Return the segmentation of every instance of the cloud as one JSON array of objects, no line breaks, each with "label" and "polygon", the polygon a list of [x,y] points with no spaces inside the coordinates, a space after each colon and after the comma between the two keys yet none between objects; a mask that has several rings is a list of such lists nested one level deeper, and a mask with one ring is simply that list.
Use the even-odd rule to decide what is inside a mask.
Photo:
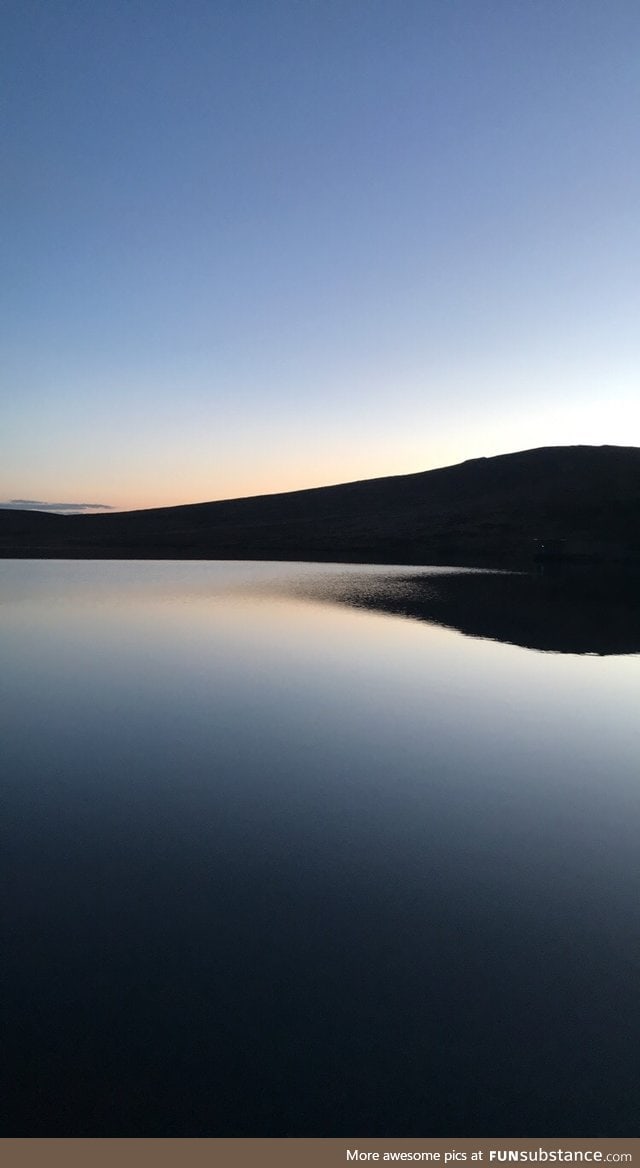
[{"label": "cloud", "polygon": [[53,502],[49,502],[38,500],[12,499],[6,502],[0,502],[0,508],[5,509],[30,510],[45,511],[64,513],[74,513],[101,510],[109,510],[113,509],[110,505],[95,503]]}]

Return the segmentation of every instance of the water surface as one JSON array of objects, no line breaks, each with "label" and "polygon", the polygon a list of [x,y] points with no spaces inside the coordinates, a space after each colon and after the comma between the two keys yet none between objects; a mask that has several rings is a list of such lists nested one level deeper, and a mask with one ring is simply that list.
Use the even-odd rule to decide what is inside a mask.
[{"label": "water surface", "polygon": [[626,581],[427,569],[235,563],[7,561],[0,563],[6,978],[4,995],[5,1135],[182,1136],[629,1136],[637,1130],[640,937],[639,657],[637,591]]}]

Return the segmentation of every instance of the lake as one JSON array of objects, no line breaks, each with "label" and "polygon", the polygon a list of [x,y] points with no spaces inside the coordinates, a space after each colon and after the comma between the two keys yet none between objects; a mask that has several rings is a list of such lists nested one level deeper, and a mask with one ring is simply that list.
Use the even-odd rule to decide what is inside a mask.
[{"label": "lake", "polygon": [[630,1136],[637,1132],[640,1034],[640,626],[635,581],[597,577],[592,571],[511,573],[402,567],[221,562],[88,562],[0,561],[4,910],[3,1058],[9,1074],[3,1136]]}]

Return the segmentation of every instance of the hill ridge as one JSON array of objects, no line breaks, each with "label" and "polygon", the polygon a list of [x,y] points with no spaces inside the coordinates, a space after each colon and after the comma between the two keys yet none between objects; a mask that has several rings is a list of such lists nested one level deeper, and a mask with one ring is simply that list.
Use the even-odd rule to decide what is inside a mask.
[{"label": "hill ridge", "polygon": [[154,558],[326,559],[402,563],[498,563],[530,554],[536,538],[578,539],[616,545],[629,555],[640,554],[640,448],[606,444],[541,447],[475,459],[428,470],[284,492],[93,515],[56,515],[36,511],[0,510],[0,556],[48,556]]}]

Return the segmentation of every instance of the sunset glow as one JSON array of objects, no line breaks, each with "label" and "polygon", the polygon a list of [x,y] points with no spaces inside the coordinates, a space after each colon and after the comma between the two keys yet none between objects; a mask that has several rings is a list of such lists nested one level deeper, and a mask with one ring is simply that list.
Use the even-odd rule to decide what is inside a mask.
[{"label": "sunset glow", "polygon": [[214,5],[197,0],[130,7],[121,0],[96,8],[11,1],[2,64],[10,88],[3,154],[10,159],[7,206],[2,375],[4,387],[0,500],[97,501],[125,510],[250,495],[416,471],[507,451],[571,443],[640,445],[637,261],[640,167],[637,140],[639,7],[629,0],[514,5],[458,3]]}]

